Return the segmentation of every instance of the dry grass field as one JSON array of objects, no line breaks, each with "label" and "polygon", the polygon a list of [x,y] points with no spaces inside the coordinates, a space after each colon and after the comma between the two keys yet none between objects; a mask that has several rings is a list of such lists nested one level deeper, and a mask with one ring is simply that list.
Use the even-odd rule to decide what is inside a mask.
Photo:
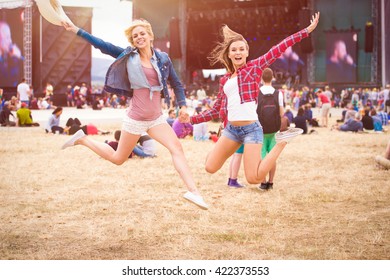
[{"label": "dry grass field", "polygon": [[[318,134],[302,135],[288,145],[279,159],[274,190],[260,193],[255,184],[242,189],[231,189],[226,186],[228,175],[228,161],[218,173],[211,175],[204,172],[204,159],[213,146],[212,142],[195,142],[191,139],[181,140],[197,184],[210,208],[207,212],[183,200],[185,189],[173,167],[168,151],[159,145],[157,159],[130,159],[121,166],[115,166],[81,146],[60,150],[61,145],[69,137],[62,135],[46,135],[41,128],[0,128],[0,173],[0,259],[56,260],[105,259],[223,260],[272,259],[281,260],[390,259],[390,189],[389,172],[375,165],[374,156],[383,153],[390,136],[389,132],[382,134],[358,134],[338,132],[323,128],[317,129]],[[100,127],[113,131],[120,127],[120,122],[102,123]],[[113,138],[112,134],[108,136],[92,136],[101,141]],[[239,179],[245,183],[241,169]]]}]

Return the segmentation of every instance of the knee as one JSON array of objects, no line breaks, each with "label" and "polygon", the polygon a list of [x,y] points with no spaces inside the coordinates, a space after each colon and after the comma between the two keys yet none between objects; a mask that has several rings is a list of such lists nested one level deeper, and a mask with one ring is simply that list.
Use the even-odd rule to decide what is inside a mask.
[{"label": "knee", "polygon": [[209,174],[213,174],[217,171],[212,168],[208,166],[205,167],[206,172],[211,173]]},{"label": "knee", "polygon": [[127,158],[115,158],[112,160],[112,164],[113,163],[118,166],[122,165],[125,161],[126,163]]},{"label": "knee", "polygon": [[178,141],[176,142],[172,145],[170,149],[169,149],[172,155],[179,154],[184,154],[184,151],[182,146],[180,142]]},{"label": "knee", "polygon": [[213,174],[217,172],[218,170],[218,169],[214,167],[216,166],[213,166],[207,162],[206,163],[205,168],[206,172],[211,173],[209,174]]},{"label": "knee", "polygon": [[247,182],[250,184],[256,184],[260,183],[261,180],[257,179],[259,178],[251,177],[246,177]]},{"label": "knee", "polygon": [[261,182],[266,177],[261,174],[258,174],[256,177],[256,174],[254,174],[250,175],[246,174],[246,179],[249,184],[257,184]]}]

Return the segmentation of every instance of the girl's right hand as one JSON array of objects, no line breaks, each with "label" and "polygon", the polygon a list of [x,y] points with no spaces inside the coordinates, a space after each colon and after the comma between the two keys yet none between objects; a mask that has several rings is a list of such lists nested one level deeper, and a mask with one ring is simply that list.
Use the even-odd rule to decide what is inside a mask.
[{"label": "girl's right hand", "polygon": [[64,28],[68,31],[70,31],[76,34],[80,28],[74,25],[74,23],[70,21],[62,21],[61,23]]}]

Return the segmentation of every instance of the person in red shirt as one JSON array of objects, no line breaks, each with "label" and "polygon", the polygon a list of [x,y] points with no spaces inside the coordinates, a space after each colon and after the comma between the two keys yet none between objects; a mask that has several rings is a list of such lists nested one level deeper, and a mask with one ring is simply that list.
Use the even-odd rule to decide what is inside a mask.
[{"label": "person in red shirt", "polygon": [[318,98],[318,105],[321,109],[321,126],[324,127],[328,127],[329,112],[331,107],[331,102],[329,98],[321,89],[317,89],[315,92]]},{"label": "person in red shirt", "polygon": [[194,124],[208,121],[219,117],[225,125],[222,135],[206,159],[206,172],[215,173],[222,167],[224,162],[244,143],[244,170],[247,181],[251,184],[259,184],[274,166],[277,159],[290,139],[302,133],[301,129],[294,128],[276,134],[277,144],[265,158],[261,160],[261,154],[263,139],[263,131],[257,115],[257,102],[262,74],[263,70],[268,67],[290,47],[307,37],[317,26],[320,14],[316,13],[312,18],[309,26],[290,36],[270,49],[266,54],[247,62],[249,51],[249,45],[243,36],[233,31],[226,24],[222,29],[224,41],[218,44],[209,57],[212,64],[221,63],[226,67],[227,74],[220,79],[219,93],[212,108],[190,118],[190,122]]}]

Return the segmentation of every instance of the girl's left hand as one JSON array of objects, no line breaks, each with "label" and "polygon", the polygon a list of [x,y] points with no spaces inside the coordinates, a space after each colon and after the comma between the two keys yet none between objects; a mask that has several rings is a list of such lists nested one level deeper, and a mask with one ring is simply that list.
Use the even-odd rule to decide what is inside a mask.
[{"label": "girl's left hand", "polygon": [[311,21],[310,20],[311,24],[307,27],[308,32],[310,33],[316,28],[319,21],[320,13],[321,12],[317,12],[317,14],[316,12],[314,16],[313,14]]}]

